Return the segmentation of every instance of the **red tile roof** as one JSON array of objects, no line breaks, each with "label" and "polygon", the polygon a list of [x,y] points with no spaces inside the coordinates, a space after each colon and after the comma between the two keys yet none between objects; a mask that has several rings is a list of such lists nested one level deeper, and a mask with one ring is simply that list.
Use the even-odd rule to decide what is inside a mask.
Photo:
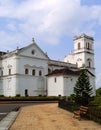
[{"label": "red tile roof", "polygon": [[58,75],[79,75],[80,74],[80,70],[79,69],[75,70],[73,70],[69,68],[66,68],[62,69],[57,69],[45,76]]}]

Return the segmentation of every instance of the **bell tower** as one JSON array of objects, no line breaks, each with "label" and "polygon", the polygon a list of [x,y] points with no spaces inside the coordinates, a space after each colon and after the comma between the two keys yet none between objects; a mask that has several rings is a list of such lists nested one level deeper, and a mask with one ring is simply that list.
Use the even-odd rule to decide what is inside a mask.
[{"label": "bell tower", "polygon": [[85,68],[87,68],[91,73],[95,75],[94,60],[94,41],[93,37],[88,36],[85,34],[80,35],[82,36],[75,36],[73,40],[74,40],[74,57],[76,58],[74,58],[78,68],[83,68],[81,67],[85,66]]}]

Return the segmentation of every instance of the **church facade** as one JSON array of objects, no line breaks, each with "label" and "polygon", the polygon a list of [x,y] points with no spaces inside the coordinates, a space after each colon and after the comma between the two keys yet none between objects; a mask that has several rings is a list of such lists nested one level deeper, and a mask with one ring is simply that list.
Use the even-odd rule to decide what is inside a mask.
[{"label": "church facade", "polygon": [[19,93],[22,97],[23,96],[27,95],[32,96],[44,95],[53,96],[63,95],[68,96],[73,93],[73,88],[79,75],[80,70],[84,65],[86,69],[87,68],[89,74],[90,80],[90,82],[93,88],[93,92],[95,95],[95,78],[94,57],[94,50],[93,46],[94,42],[93,38],[84,34],[80,35],[82,36],[74,37],[74,53],[69,54],[69,55],[64,58],[64,61],[59,61],[51,60],[47,55],[47,54],[42,51],[39,46],[35,43],[34,39],[32,39],[32,42],[27,46],[23,48],[18,48],[17,46],[17,49],[11,52],[0,52],[0,95],[9,96],[15,96]]}]

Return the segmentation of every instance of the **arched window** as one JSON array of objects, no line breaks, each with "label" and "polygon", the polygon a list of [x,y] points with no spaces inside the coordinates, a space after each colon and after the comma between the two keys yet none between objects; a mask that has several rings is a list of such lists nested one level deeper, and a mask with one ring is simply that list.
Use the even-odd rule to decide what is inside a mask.
[{"label": "arched window", "polygon": [[87,44],[86,42],[86,48],[88,49],[92,49],[92,45],[88,42]]},{"label": "arched window", "polygon": [[89,44],[91,51],[92,49],[92,44]]},{"label": "arched window", "polygon": [[25,72],[25,74],[28,74],[28,69],[26,67]]},{"label": "arched window", "polygon": [[10,76],[11,74],[11,69],[7,70],[10,72],[8,72]]},{"label": "arched window", "polygon": [[80,43],[78,43],[78,51],[81,47],[80,46]]},{"label": "arched window", "polygon": [[35,70],[33,68],[32,73],[32,75],[35,76]]},{"label": "arched window", "polygon": [[42,71],[40,69],[39,74],[39,76],[42,76]]},{"label": "arched window", "polygon": [[1,70],[1,76],[3,76],[3,70]]},{"label": "arched window", "polygon": [[88,41],[88,49],[90,49],[90,45]]},{"label": "arched window", "polygon": [[91,66],[91,62],[89,61],[88,63],[89,67],[88,65],[89,69]]},{"label": "arched window", "polygon": [[78,63],[76,61],[76,65],[78,68]]},{"label": "arched window", "polygon": [[86,43],[86,48],[88,48],[88,43]]},{"label": "arched window", "polygon": [[92,61],[91,59],[87,59],[88,66],[90,69]]}]

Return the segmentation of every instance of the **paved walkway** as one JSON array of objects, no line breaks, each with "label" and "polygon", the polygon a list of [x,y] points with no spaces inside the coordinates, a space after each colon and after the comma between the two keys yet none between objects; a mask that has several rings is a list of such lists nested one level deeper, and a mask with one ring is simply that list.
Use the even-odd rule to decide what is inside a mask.
[{"label": "paved walkway", "polygon": [[9,128],[16,118],[19,112],[15,112],[13,111],[11,112],[5,117],[0,121],[0,130],[8,130]]},{"label": "paved walkway", "polygon": [[78,119],[73,118],[73,114],[67,111],[60,108],[58,108],[58,104],[56,103],[52,104],[48,104],[32,106],[29,106],[21,108],[21,109],[18,116],[13,124],[10,129],[11,130],[101,130],[101,125],[98,124],[92,121],[87,120],[83,120],[83,118],[80,122]]}]

